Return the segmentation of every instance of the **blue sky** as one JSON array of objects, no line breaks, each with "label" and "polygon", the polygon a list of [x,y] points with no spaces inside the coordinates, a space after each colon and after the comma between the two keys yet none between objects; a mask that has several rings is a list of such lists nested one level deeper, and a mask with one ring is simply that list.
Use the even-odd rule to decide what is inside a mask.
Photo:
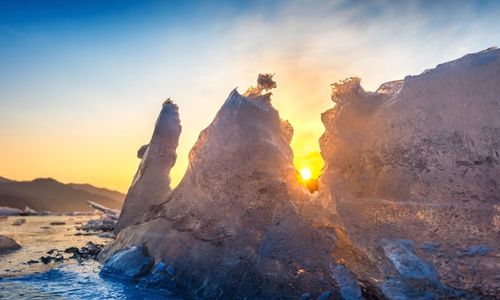
[{"label": "blue sky", "polygon": [[278,86],[274,93],[273,103],[295,128],[294,147],[297,168],[310,165],[320,169],[317,141],[323,130],[319,114],[332,106],[329,96],[329,84],[349,76],[360,76],[366,89],[374,90],[383,82],[418,73],[439,63],[496,45],[500,39],[500,1],[109,1],[0,1],[0,169],[0,176],[22,179],[51,176],[66,182],[85,182],[125,190],[130,182],[138,163],[134,153],[140,145],[147,143],[163,99],[170,97],[179,104],[183,129],[178,153],[179,158],[172,175],[175,183],[179,181],[187,164],[187,154],[202,129],[207,126],[231,90],[236,86],[242,92],[253,83],[258,72],[275,72]]}]

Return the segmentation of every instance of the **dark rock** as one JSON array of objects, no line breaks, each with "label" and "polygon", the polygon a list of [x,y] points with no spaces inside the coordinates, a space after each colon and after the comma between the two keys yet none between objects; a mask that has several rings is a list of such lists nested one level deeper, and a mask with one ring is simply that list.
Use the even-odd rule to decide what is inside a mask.
[{"label": "dark rock", "polygon": [[51,255],[58,251],[58,249],[52,249],[48,251],[47,250],[47,254]]},{"label": "dark rock", "polygon": [[55,222],[51,222],[50,225],[56,226],[60,225],[64,225],[67,223],[60,221],[53,221]]},{"label": "dark rock", "polygon": [[104,245],[100,244],[94,244],[93,242],[89,241],[85,246],[80,249],[79,249],[75,247],[71,247],[65,250],[66,253],[74,253],[71,257],[72,259],[76,259],[80,261],[82,260],[91,259],[96,259],[96,258],[101,251]]},{"label": "dark rock", "polygon": [[73,235],[78,236],[87,236],[94,235],[94,233],[88,232],[78,232]]},{"label": "dark rock", "polygon": [[45,264],[47,264],[51,262],[52,261],[52,257],[48,256],[42,256],[41,258],[40,256],[40,261]]},{"label": "dark rock", "polygon": [[53,256],[53,260],[56,262],[59,262],[64,260],[64,257],[60,254],[56,254],[54,258]]},{"label": "dark rock", "polygon": [[93,253],[98,253],[99,251],[100,250],[98,246],[93,243],[94,242],[89,241],[85,246],[86,247],[84,247],[87,252],[90,253],[95,254]]},{"label": "dark rock", "polygon": [[76,254],[74,253],[79,253],[79,249],[76,247],[71,247],[64,250],[65,253],[71,253]]},{"label": "dark rock", "polygon": [[13,239],[6,236],[0,235],[0,253],[5,252],[13,251],[21,248],[21,246],[14,240]]},{"label": "dark rock", "polygon": [[38,260],[30,260],[26,263],[30,265],[33,264],[40,263],[40,261]]}]

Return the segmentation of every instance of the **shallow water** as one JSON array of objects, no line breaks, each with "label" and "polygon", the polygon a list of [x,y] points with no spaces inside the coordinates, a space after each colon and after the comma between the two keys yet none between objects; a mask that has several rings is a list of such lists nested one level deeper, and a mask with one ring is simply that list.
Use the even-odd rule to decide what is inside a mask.
[{"label": "shallow water", "polygon": [[[97,244],[106,244],[110,239],[101,238],[95,235],[74,235],[78,232],[75,228],[84,224],[90,219],[99,217],[95,216],[17,216],[0,219],[0,235],[4,235],[12,238],[23,247],[19,250],[11,252],[7,254],[0,254],[0,277],[5,277],[18,276],[31,273],[43,271],[64,263],[73,263],[77,262],[73,260],[68,260],[62,263],[51,263],[44,265],[43,263],[27,264],[29,260],[39,260],[41,256],[46,256],[48,251],[52,249],[58,249],[63,250],[72,246],[80,248],[90,241]],[[25,223],[19,226],[10,225],[16,220],[21,218],[26,219]],[[53,222],[64,222],[64,225],[49,225]]]},{"label": "shallow water", "polygon": [[94,261],[88,261],[81,264],[71,264],[59,266],[40,273],[31,274],[19,277],[11,277],[0,280],[0,299],[176,299],[176,298],[154,293],[139,289],[128,283],[122,282],[109,278],[104,278],[98,275],[100,268],[98,263]]},{"label": "shallow water", "polygon": [[[0,299],[179,299],[174,297],[149,292],[135,287],[132,283],[122,282],[110,278],[98,276],[101,267],[98,262],[91,260],[80,263],[73,259],[69,259],[62,262],[45,264],[41,263],[27,264],[28,260],[38,260],[42,256],[47,256],[46,252],[52,249],[58,249],[63,250],[72,246],[80,248],[90,241],[94,243],[104,244],[110,240],[93,235],[75,235],[77,226],[97,216],[29,216],[27,217],[11,217],[0,220],[0,234],[14,238],[23,248],[7,254],[0,254]],[[26,223],[20,226],[12,226],[13,221],[20,218],[26,218]],[[64,222],[64,225],[50,225],[51,222]]]}]

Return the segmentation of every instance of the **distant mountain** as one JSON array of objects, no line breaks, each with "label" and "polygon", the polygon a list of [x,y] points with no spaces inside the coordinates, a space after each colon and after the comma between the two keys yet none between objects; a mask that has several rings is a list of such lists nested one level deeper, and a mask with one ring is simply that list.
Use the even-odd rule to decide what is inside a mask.
[{"label": "distant mountain", "polygon": [[7,182],[12,181],[8,179],[0,176],[0,183],[5,182]]},{"label": "distant mountain", "polygon": [[65,184],[57,181],[51,178],[39,178],[32,181],[15,181],[0,177],[0,206],[6,206],[16,208],[23,209],[27,206],[37,211],[52,211],[57,212],[80,211],[90,211],[93,209],[88,206],[87,201],[92,201],[114,209],[121,209],[125,195],[119,192],[97,187],[87,184]]},{"label": "distant mountain", "polygon": [[92,185],[88,184],[69,183],[68,185],[76,189],[86,191],[90,193],[99,195],[107,197],[111,199],[113,199],[121,203],[124,201],[125,194],[112,190],[104,188],[96,187]]}]

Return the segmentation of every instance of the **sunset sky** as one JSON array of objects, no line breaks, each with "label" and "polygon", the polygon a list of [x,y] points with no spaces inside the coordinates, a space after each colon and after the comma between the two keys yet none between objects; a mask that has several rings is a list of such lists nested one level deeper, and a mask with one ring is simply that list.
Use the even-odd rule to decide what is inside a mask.
[{"label": "sunset sky", "polygon": [[261,72],[274,73],[278,86],[274,91],[273,104],[296,130],[292,143],[297,168],[311,167],[314,176],[318,175],[322,164],[319,154],[318,140],[324,129],[319,115],[334,104],[330,100],[330,83],[351,76],[361,76],[363,87],[373,91],[383,82],[402,78],[408,74],[417,74],[440,63],[496,45],[500,42],[500,1],[154,1],[0,1],[0,176],[21,180],[50,176],[64,182],[85,182],[126,192],[139,163],[136,154],[138,148],[148,142],[163,100],[170,97],[179,105],[182,128],[177,163],[171,174],[174,184],[181,180],[187,165],[187,156],[200,131],[208,125],[232,89],[237,86],[242,94]]}]

